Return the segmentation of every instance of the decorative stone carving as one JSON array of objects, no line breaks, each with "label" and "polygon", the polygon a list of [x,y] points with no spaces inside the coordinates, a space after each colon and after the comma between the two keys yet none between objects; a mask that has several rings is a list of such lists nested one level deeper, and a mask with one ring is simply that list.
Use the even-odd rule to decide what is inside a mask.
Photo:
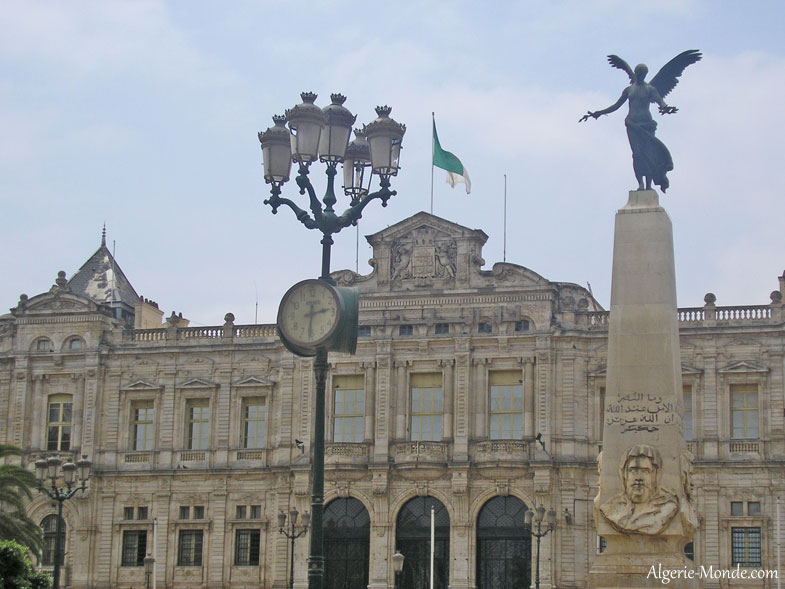
[{"label": "decorative stone carving", "polygon": [[394,241],[391,248],[391,256],[390,275],[392,280],[421,279],[443,279],[449,282],[453,282],[456,276],[457,262],[457,241],[449,236],[426,225],[422,225],[412,233]]},{"label": "decorative stone carving", "polygon": [[613,497],[600,507],[600,512],[608,521],[613,528],[620,532],[653,535],[663,533],[679,510],[679,500],[675,494],[659,485],[662,469],[662,459],[658,450],[651,446],[642,444],[632,446],[623,457],[619,467],[619,473],[624,491]]}]

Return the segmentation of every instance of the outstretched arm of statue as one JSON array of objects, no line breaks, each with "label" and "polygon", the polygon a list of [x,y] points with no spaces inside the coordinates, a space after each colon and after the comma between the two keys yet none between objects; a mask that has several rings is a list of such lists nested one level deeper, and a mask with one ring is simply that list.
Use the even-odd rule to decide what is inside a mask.
[{"label": "outstretched arm of statue", "polygon": [[652,95],[652,101],[656,103],[658,106],[659,113],[664,115],[667,114],[673,114],[679,111],[677,107],[667,105],[655,87],[649,87]]},{"label": "outstretched arm of statue", "polygon": [[628,95],[628,88],[625,88],[620,97],[614,104],[604,109],[596,111],[588,111],[587,114],[580,118],[578,122],[584,122],[590,117],[596,119],[603,115],[611,113],[617,110],[627,101]]}]

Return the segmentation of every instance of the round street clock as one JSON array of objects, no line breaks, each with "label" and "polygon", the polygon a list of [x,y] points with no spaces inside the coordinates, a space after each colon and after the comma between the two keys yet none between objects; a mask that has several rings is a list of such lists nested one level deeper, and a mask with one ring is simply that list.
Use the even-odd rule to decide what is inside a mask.
[{"label": "round street clock", "polygon": [[279,306],[277,326],[280,337],[287,349],[300,356],[314,356],[317,349],[324,348],[330,351],[339,351],[353,354],[356,349],[358,318],[358,298],[356,290],[338,287],[324,280],[318,279],[308,279],[294,285],[285,294]]}]

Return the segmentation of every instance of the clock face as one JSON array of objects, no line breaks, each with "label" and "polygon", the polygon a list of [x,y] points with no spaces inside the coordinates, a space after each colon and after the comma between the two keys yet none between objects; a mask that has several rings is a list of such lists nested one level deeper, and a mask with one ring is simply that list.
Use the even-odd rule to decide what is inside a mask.
[{"label": "clock face", "polygon": [[328,339],[339,320],[339,303],[338,296],[330,285],[320,280],[313,279],[301,282],[292,287],[284,296],[279,309],[278,320],[278,326],[286,337],[295,343],[310,346],[318,345]]}]

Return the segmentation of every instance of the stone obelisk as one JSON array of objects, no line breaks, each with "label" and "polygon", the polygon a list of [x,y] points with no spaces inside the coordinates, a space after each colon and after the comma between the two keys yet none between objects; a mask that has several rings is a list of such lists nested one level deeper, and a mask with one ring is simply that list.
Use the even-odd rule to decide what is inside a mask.
[{"label": "stone obelisk", "polygon": [[[600,480],[594,510],[597,533],[606,540],[606,550],[597,556],[590,570],[590,588],[662,587],[662,579],[650,573],[664,569],[693,569],[693,564],[683,555],[683,548],[694,534],[697,518],[692,505],[690,483],[692,458],[687,449],[682,421],[682,389],[672,229],[671,223],[654,190],[630,191],[628,203],[617,212],[615,226],[602,454],[599,462]],[[679,579],[678,587],[699,587],[699,581]]]}]

